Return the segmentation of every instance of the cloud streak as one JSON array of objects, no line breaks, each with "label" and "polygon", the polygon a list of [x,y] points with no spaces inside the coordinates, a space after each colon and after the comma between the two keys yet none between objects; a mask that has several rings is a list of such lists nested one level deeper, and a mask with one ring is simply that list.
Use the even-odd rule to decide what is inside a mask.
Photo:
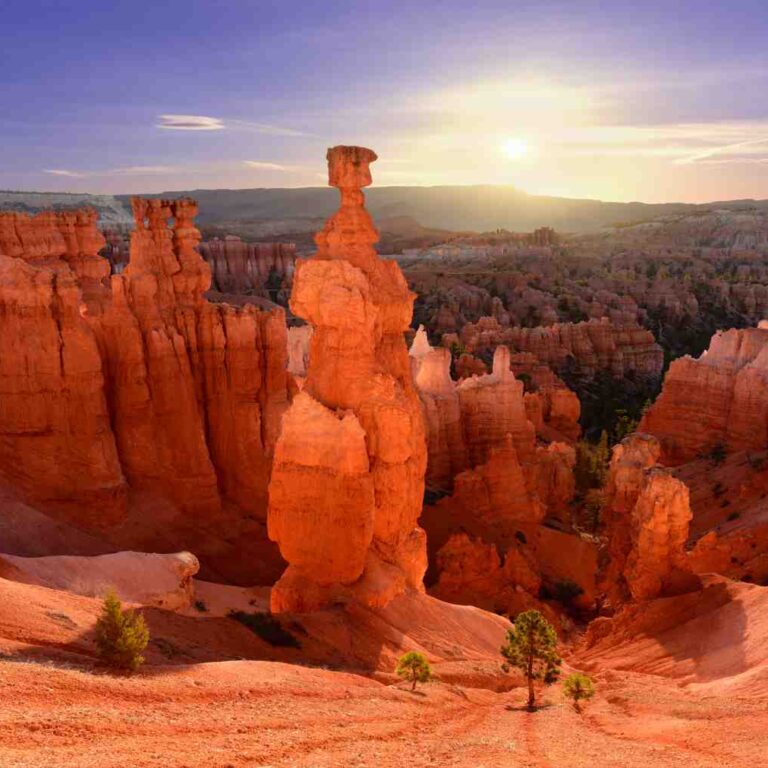
[{"label": "cloud streak", "polygon": [[234,119],[227,119],[210,116],[200,115],[161,114],[155,127],[165,130],[196,131],[210,132],[226,130],[245,130],[267,135],[297,137],[308,136],[305,132],[290,128],[267,123],[256,122]]},{"label": "cloud streak", "polygon": [[225,126],[223,121],[219,118],[207,116],[197,115],[164,114],[159,116],[159,122],[155,125],[159,128],[169,130],[194,131],[217,131],[224,130]]},{"label": "cloud streak", "polygon": [[175,166],[156,166],[149,165],[145,166],[130,166],[120,167],[99,171],[77,171],[65,169],[44,169],[43,173],[56,176],[70,178],[86,178],[120,176],[141,176],[180,173],[186,172],[188,169]]},{"label": "cloud streak", "polygon": [[248,160],[243,161],[243,165],[249,168],[259,170],[270,170],[283,172],[293,170],[293,169],[287,166],[272,162],[268,162]]},{"label": "cloud streak", "polygon": [[82,178],[88,175],[80,172],[63,169],[46,169],[42,172],[46,174],[62,177],[75,178]]}]

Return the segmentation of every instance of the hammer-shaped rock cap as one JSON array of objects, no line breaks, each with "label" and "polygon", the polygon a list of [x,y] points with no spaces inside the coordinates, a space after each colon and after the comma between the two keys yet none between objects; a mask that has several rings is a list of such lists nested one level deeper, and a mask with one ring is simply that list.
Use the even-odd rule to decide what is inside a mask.
[{"label": "hammer-shaped rock cap", "polygon": [[372,179],[369,165],[377,159],[377,155],[373,150],[363,147],[339,145],[328,149],[327,155],[329,178],[329,185],[339,188],[359,188],[368,186],[372,183]]}]

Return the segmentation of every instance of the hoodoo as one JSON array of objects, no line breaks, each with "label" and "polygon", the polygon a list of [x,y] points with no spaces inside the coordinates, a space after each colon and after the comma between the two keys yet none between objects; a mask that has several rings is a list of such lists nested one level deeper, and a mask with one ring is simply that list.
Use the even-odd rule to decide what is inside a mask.
[{"label": "hoodoo", "polygon": [[293,312],[314,326],[305,387],[284,416],[269,488],[268,530],[289,566],[271,592],[272,611],[310,611],[331,603],[355,601],[380,607],[407,589],[421,590],[426,563],[425,534],[417,525],[422,503],[426,462],[425,433],[420,401],[413,385],[409,358],[403,334],[409,325],[414,298],[396,262],[379,259],[373,246],[379,236],[365,207],[361,188],[371,184],[369,165],[378,158],[372,150],[338,145],[328,151],[329,183],[341,191],[341,206],[316,236],[317,253],[311,258],[297,263],[290,305]]}]

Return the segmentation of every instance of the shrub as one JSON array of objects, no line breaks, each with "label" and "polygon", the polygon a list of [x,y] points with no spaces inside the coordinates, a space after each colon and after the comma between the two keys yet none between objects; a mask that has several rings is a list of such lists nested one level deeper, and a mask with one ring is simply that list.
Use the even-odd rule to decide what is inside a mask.
[{"label": "shrub", "polygon": [[96,642],[100,658],[106,665],[114,669],[130,672],[135,671],[144,661],[142,653],[146,648],[149,641],[149,632],[143,617],[133,611],[123,611],[121,603],[114,591],[109,591],[105,597],[101,615],[96,624]]},{"label": "shrub", "polygon": [[625,408],[616,410],[616,419],[613,430],[614,442],[620,442],[626,437],[636,431],[638,426],[638,420],[631,417]]},{"label": "shrub", "polygon": [[513,628],[507,631],[506,640],[500,651],[510,665],[516,667],[522,671],[528,683],[528,709],[533,711],[535,704],[534,680],[538,680],[548,684],[554,683],[559,676],[561,660],[556,652],[557,636],[555,629],[538,610],[529,610],[517,615]]},{"label": "shrub", "polygon": [[577,492],[582,496],[590,489],[603,487],[606,479],[610,460],[610,451],[607,432],[602,431],[599,442],[595,444],[583,440],[578,443],[576,449],[576,461],[574,472]]},{"label": "shrub", "polygon": [[410,680],[412,684],[411,691],[415,690],[417,682],[426,683],[431,679],[431,668],[425,656],[418,652],[413,651],[406,653],[400,657],[396,670],[397,675],[406,680]]},{"label": "shrub", "polygon": [[588,675],[578,672],[568,675],[563,684],[564,692],[567,697],[573,700],[575,710],[580,712],[580,700],[590,700],[594,696],[595,690],[592,679]]},{"label": "shrub", "polygon": [[604,502],[603,498],[592,490],[592,493],[587,495],[587,499],[584,505],[584,522],[591,533],[596,533],[601,524]]}]

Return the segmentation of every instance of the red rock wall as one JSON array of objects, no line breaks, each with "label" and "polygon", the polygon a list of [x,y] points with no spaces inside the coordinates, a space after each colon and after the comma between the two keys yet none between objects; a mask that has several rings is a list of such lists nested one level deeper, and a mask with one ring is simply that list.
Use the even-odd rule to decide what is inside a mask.
[{"label": "red rock wall", "polygon": [[0,313],[1,339],[0,473],[33,501],[67,503],[79,524],[108,524],[125,513],[124,497],[127,485],[153,493],[178,505],[182,510],[204,516],[219,511],[223,497],[264,518],[269,469],[282,411],[287,407],[286,332],[282,309],[269,313],[210,304],[201,297],[210,284],[210,268],[195,250],[200,236],[193,223],[197,209],[194,201],[133,200],[136,228],[131,237],[131,256],[129,266],[108,285],[109,264],[97,254],[104,244],[91,211],[36,215],[0,214]]},{"label": "red rock wall", "polygon": [[593,376],[601,371],[607,371],[617,377],[623,377],[631,371],[640,377],[659,378],[663,367],[663,352],[650,332],[635,325],[617,326],[606,318],[573,324],[567,323],[531,328],[502,326],[495,317],[483,317],[477,323],[465,325],[461,332],[461,340],[468,352],[492,349],[505,344],[512,352],[529,352],[558,372],[574,362],[582,375]]},{"label": "red rock wall", "polygon": [[293,277],[296,258],[296,249],[294,243],[263,243],[249,244],[234,236],[228,236],[223,239],[215,239],[201,243],[200,252],[211,268],[213,289],[222,293],[249,293],[263,289],[272,271],[279,277],[290,283]]},{"label": "red rock wall", "polygon": [[695,458],[719,445],[730,450],[761,450],[768,447],[768,327],[761,327],[741,330],[733,329],[718,333],[713,337],[708,350],[697,359],[686,356],[673,362],[665,378],[662,393],[644,416],[640,428],[659,437],[665,463],[678,464]]}]

